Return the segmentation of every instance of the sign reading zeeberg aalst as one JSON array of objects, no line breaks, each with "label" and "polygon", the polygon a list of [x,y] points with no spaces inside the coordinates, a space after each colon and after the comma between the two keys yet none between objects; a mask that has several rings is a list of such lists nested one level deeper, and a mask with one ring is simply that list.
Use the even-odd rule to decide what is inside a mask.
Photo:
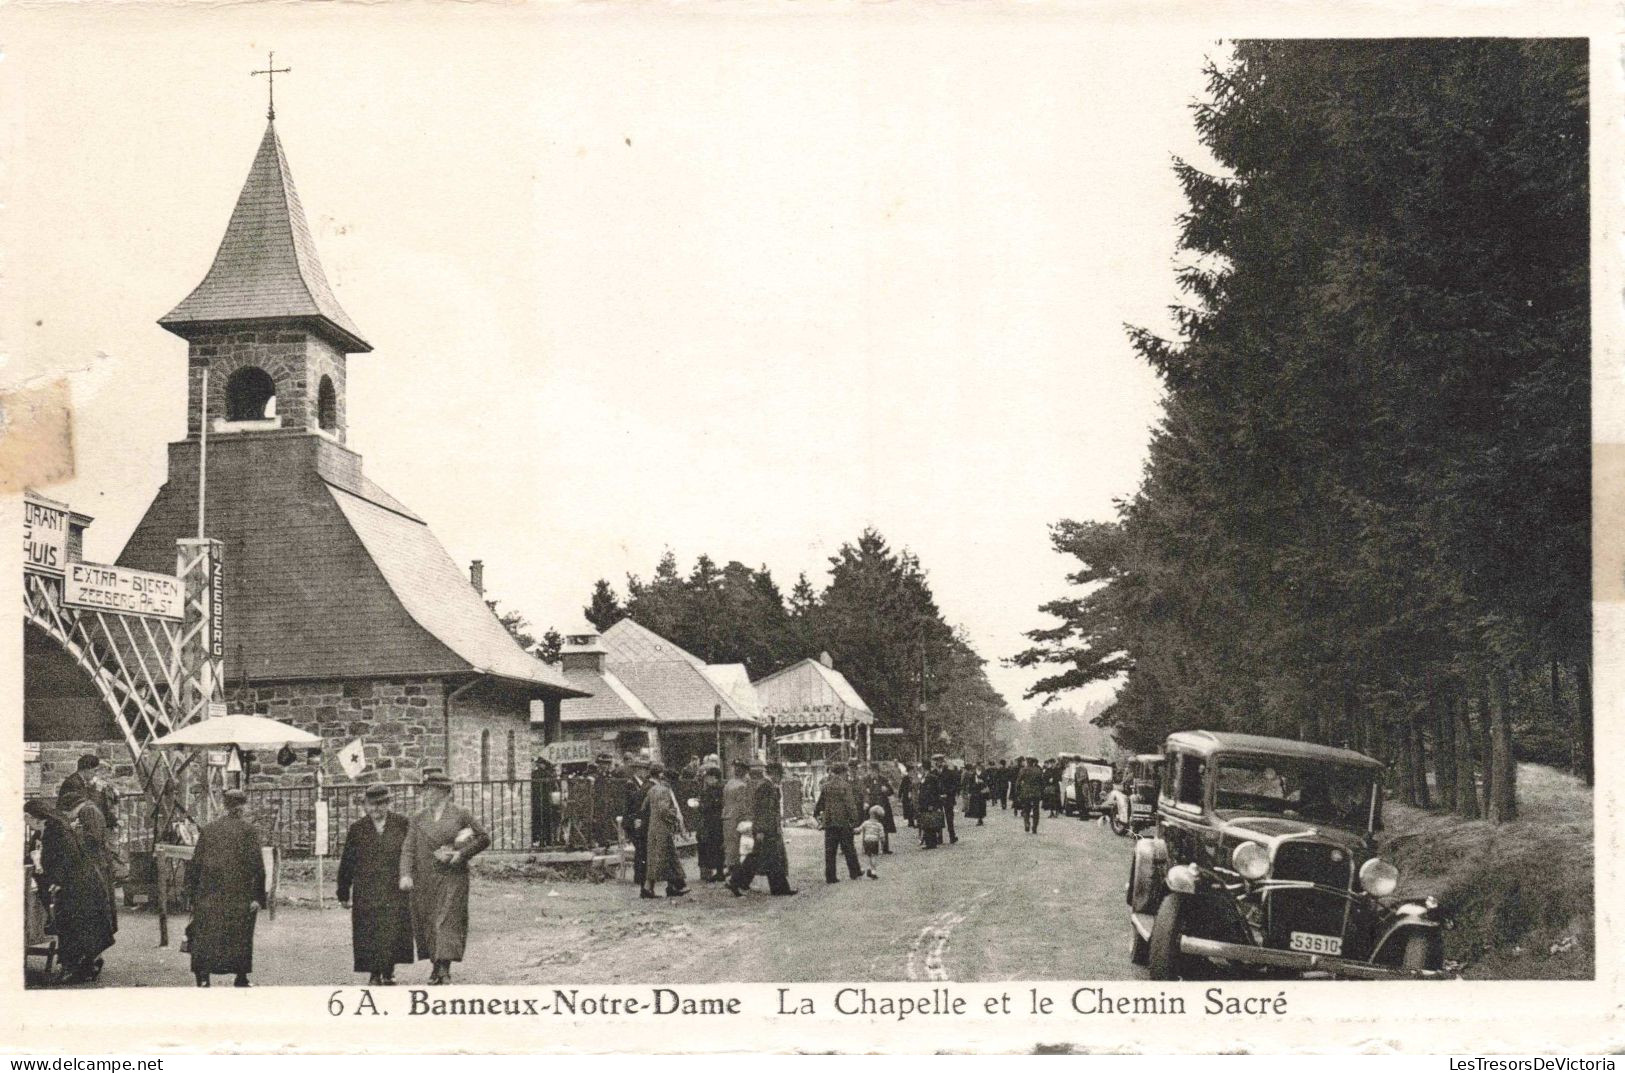
[{"label": "sign reading zeeberg aalst", "polygon": [[64,577],[63,604],[67,606],[129,614],[149,615],[179,621],[183,618],[182,583],[177,577],[119,567],[79,562],[68,564]]}]

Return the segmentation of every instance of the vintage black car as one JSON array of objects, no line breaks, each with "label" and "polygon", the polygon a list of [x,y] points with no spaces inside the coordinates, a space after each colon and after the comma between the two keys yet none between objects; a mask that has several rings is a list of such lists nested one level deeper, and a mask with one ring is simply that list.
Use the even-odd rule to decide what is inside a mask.
[{"label": "vintage black car", "polygon": [[1204,974],[1219,966],[1233,974],[1280,971],[1370,979],[1443,977],[1442,923],[1434,899],[1394,902],[1398,869],[1375,855],[1375,835],[1381,824],[1381,764],[1360,753],[1295,741],[1241,734],[1191,731],[1168,737],[1155,833],[1136,842],[1128,887],[1134,963],[1148,966],[1154,979],[1174,979]]},{"label": "vintage black car", "polygon": [[1133,757],[1126,766],[1123,780],[1108,798],[1105,809],[1112,831],[1121,836],[1137,835],[1156,824],[1157,806],[1165,757],[1160,754],[1141,754]]}]

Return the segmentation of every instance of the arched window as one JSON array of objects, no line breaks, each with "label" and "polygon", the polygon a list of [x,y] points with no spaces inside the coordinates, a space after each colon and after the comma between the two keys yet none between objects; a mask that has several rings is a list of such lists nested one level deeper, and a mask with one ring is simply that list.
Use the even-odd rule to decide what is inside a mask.
[{"label": "arched window", "polygon": [[337,430],[336,393],[331,378],[325,375],[321,378],[318,390],[317,410],[319,428],[329,432]]},{"label": "arched window", "polygon": [[516,750],[515,733],[512,729],[507,734],[507,777],[510,781],[516,779],[518,775],[516,764]]},{"label": "arched window", "polygon": [[232,373],[226,384],[226,420],[231,421],[254,421],[277,417],[276,386],[270,375],[263,369],[248,365]]},{"label": "arched window", "polygon": [[480,775],[481,781],[489,781],[490,775],[490,730],[481,730],[480,747]]}]

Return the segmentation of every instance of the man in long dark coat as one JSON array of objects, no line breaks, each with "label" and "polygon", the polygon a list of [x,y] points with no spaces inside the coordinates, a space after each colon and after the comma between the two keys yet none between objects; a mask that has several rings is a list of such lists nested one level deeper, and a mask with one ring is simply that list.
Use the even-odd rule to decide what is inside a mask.
[{"label": "man in long dark coat", "polygon": [[766,778],[755,782],[755,764],[752,771],[754,786],[751,816],[753,847],[736,868],[727,885],[736,897],[743,896],[759,871],[768,878],[770,893],[776,896],[794,895],[799,892],[788,885],[788,862],[782,827],[782,798],[779,783],[783,775],[783,765],[774,761],[765,767]]},{"label": "man in long dark coat", "polygon": [[628,765],[629,774],[624,787],[622,821],[624,828],[634,847],[634,881],[641,887],[646,880],[648,859],[648,829],[647,798],[652,780],[650,776],[651,762],[647,757],[638,756],[632,759]]},{"label": "man in long dark coat", "polygon": [[720,767],[706,767],[702,775],[702,783],[698,792],[698,807],[696,829],[699,868],[702,882],[714,882],[724,879],[725,855],[725,839],[723,815],[724,801],[724,789]]},{"label": "man in long dark coat", "polygon": [[346,836],[338,869],[337,900],[352,911],[353,970],[369,973],[369,984],[394,985],[395,965],[413,963],[415,956],[410,894],[399,889],[401,851],[410,825],[406,817],[390,810],[390,790],[382,785],[368,786],[365,795],[367,815],[352,824]]},{"label": "man in long dark coat", "polygon": [[946,821],[944,814],[946,804],[942,782],[942,774],[937,768],[931,768],[920,778],[916,803],[916,812],[921,833],[921,844],[926,850],[941,846],[943,828]]},{"label": "man in long dark coat", "polygon": [[939,754],[933,757],[943,807],[946,831],[950,844],[958,842],[954,817],[961,785],[961,779],[958,770],[949,766],[944,755]]},{"label": "man in long dark coat", "polygon": [[259,836],[242,814],[248,798],[242,790],[230,789],[224,793],[226,815],[202,828],[186,876],[186,890],[194,910],[188,932],[191,949],[191,967],[199,987],[209,987],[211,974],[234,974],[236,987],[250,987],[255,924],[258,911],[268,905],[265,872]]}]

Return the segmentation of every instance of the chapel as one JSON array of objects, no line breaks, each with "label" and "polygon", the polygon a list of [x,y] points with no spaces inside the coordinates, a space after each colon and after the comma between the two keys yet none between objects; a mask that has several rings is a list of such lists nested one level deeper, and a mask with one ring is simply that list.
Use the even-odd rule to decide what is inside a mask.
[{"label": "chapel", "polygon": [[[533,713],[547,741],[559,724],[560,702],[584,693],[514,640],[420,516],[364,475],[362,457],[348,443],[347,361],[373,349],[338,301],[323,270],[272,115],[211,265],[198,286],[157,323],[188,343],[187,434],[169,445],[167,477],[117,560],[121,567],[172,571],[177,538],[197,534],[201,489],[203,533],[224,543],[225,694],[230,710],[265,715],[322,735],[329,758],[356,738],[362,741],[367,765],[360,781],[414,779],[424,768],[441,767],[456,781],[526,778],[531,767]],[[309,780],[302,762],[282,769],[289,781]],[[278,773],[270,758],[255,758],[260,772]]]}]

